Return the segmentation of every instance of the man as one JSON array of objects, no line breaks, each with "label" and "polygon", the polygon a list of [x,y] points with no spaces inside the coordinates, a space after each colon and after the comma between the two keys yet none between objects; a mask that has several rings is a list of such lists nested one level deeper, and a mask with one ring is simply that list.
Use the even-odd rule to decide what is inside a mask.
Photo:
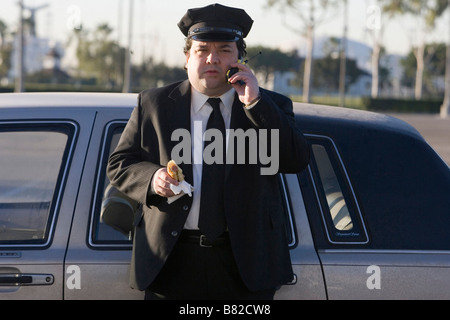
[{"label": "man", "polygon": [[[291,280],[293,276],[284,226],[281,200],[277,175],[262,173],[266,163],[252,160],[254,150],[272,152],[280,172],[293,173],[301,171],[309,161],[309,148],[304,137],[295,124],[290,99],[260,88],[256,78],[249,67],[238,62],[245,54],[245,39],[254,21],[243,10],[215,4],[188,10],[178,25],[186,39],[185,55],[188,80],[163,87],[142,92],[115,152],[110,157],[107,175],[114,186],[143,205],[143,212],[136,222],[131,271],[131,286],[146,291],[146,299],[273,299],[276,288]],[[167,174],[166,164],[173,158],[172,152],[181,142],[172,135],[177,129],[192,133],[192,146],[180,158],[189,160],[179,164],[187,182],[194,187],[193,196],[185,195],[170,204],[166,199],[175,196],[170,186],[179,184]],[[224,139],[237,129],[243,129],[235,132],[254,132],[260,147],[255,149],[247,143],[248,153],[242,158],[242,148],[233,150],[237,144]],[[202,133],[210,130],[216,138],[214,151],[207,152],[208,139]],[[234,156],[207,163],[206,158],[234,152]],[[227,79],[227,70],[237,67],[239,72]],[[220,141],[225,149],[220,150]],[[214,101],[210,97],[222,99]]]}]

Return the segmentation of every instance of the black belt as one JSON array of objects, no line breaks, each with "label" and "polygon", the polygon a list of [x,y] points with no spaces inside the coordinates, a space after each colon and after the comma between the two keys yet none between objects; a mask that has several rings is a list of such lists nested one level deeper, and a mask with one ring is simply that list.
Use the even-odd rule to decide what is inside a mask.
[{"label": "black belt", "polygon": [[213,241],[208,240],[205,235],[204,235],[198,230],[183,230],[180,236],[179,241],[186,243],[198,244],[201,247],[205,247],[205,248],[217,246],[223,246],[231,244],[229,240],[228,232],[224,232],[223,234]]}]

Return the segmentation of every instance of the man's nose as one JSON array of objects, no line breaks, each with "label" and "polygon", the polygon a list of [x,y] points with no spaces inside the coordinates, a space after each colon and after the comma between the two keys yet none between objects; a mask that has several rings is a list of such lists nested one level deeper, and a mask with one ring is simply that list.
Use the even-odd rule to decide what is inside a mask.
[{"label": "man's nose", "polygon": [[211,51],[207,57],[207,63],[210,64],[216,64],[220,61],[219,56],[216,51],[212,50],[214,51]]}]

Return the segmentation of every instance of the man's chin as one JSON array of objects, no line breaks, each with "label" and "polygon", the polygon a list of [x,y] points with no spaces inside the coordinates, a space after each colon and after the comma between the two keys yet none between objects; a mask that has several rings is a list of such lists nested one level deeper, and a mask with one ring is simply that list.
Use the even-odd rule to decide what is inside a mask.
[{"label": "man's chin", "polygon": [[227,81],[206,81],[202,82],[202,84],[203,88],[202,93],[207,95],[210,96],[219,96],[223,94],[229,90],[230,86]]}]

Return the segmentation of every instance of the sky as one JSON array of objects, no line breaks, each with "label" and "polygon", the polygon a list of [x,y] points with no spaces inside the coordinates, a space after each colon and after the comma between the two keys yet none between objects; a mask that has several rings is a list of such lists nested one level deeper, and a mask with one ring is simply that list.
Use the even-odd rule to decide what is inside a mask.
[{"label": "sky", "polygon": [[[170,65],[183,65],[184,61],[182,50],[184,43],[184,37],[177,27],[177,23],[189,8],[200,7],[214,3],[210,1],[198,0],[83,0],[24,0],[25,6],[34,7],[49,4],[46,8],[37,11],[37,32],[39,36],[65,42],[70,34],[81,24],[85,28],[92,30],[102,23],[108,23],[114,30],[113,37],[125,45],[128,39],[130,3],[133,3],[131,47],[135,60],[151,54],[157,62],[162,61]],[[295,48],[305,49],[304,39],[299,32],[295,32],[286,26],[296,27],[302,24],[292,14],[283,15],[277,7],[270,9],[266,7],[267,0],[250,0],[244,1],[224,0],[218,3],[229,6],[243,8],[255,20],[252,29],[246,40],[248,46],[260,45],[287,50]],[[419,23],[412,17],[408,19],[397,19],[387,23],[381,22],[385,27],[383,41],[388,53],[405,55],[410,49],[412,44],[417,43],[420,33],[417,27]],[[348,38],[372,46],[372,38],[366,26],[371,23],[376,15],[366,13],[376,4],[376,0],[349,0]],[[341,8],[328,13],[316,29],[316,37],[327,36],[342,36],[344,26],[343,9]],[[18,0],[0,0],[0,18],[12,29],[16,28],[19,15]],[[434,33],[424,35],[427,42],[440,41],[449,41],[449,17],[447,13],[439,22]]]}]

